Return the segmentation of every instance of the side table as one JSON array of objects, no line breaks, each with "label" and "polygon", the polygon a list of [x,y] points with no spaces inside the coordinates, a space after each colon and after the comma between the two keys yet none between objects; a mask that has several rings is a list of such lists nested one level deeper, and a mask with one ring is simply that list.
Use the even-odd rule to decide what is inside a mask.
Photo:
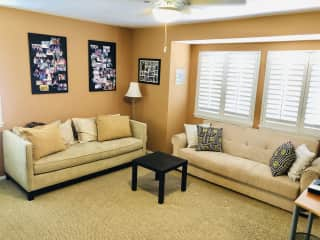
[{"label": "side table", "polygon": [[307,210],[309,213],[308,218],[308,222],[306,232],[307,236],[310,236],[310,232],[311,233],[314,216],[320,216],[320,195],[312,194],[314,193],[309,193],[307,189],[295,200],[295,206],[293,214],[291,228],[289,238],[289,240],[295,240],[296,236],[296,232],[298,221],[299,215],[301,210]]}]

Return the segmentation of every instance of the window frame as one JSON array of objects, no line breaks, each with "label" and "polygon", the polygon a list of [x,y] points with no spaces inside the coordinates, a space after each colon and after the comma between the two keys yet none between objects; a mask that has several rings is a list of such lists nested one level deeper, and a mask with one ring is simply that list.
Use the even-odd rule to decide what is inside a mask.
[{"label": "window frame", "polygon": [[[307,135],[319,137],[320,135],[320,129],[315,128],[305,127],[304,120],[305,122],[305,116],[308,98],[309,96],[309,88],[311,76],[311,72],[310,59],[312,53],[320,54],[320,50],[274,50],[270,51],[267,51],[266,56],[265,75],[264,80],[263,95],[262,100],[260,122],[259,127],[268,129],[284,131],[300,135]],[[305,70],[303,75],[303,79],[299,104],[299,108],[297,117],[297,121],[295,126],[288,124],[283,123],[285,122],[270,121],[266,120],[265,113],[266,113],[267,97],[267,92],[269,84],[270,78],[269,63],[270,65],[270,57],[269,53],[274,53],[272,52],[276,52],[309,53],[308,60],[305,64]]]},{"label": "window frame", "polygon": [[[199,51],[198,57],[197,72],[197,78],[195,99],[195,103],[193,116],[199,118],[218,121],[222,121],[241,125],[251,127],[253,126],[256,105],[257,89],[259,80],[261,60],[261,50],[235,51],[222,51],[206,50],[204,51]],[[227,81],[223,81],[221,90],[220,107],[218,114],[202,111],[198,109],[198,104],[200,85],[200,77],[201,55],[209,53],[211,52],[215,53],[215,52],[227,54],[234,53],[256,53],[257,55],[256,68],[256,72],[254,78],[253,84],[250,110],[249,117],[245,118],[230,116],[224,114],[225,107],[226,91]],[[225,80],[225,74],[226,70],[225,69],[223,77]],[[226,69],[226,64],[225,62],[223,68]]]}]

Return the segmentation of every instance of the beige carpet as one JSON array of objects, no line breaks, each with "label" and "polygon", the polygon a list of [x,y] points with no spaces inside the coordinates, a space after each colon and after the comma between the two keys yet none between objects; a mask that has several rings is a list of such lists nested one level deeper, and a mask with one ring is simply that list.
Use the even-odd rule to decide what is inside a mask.
[{"label": "beige carpet", "polygon": [[[164,205],[158,205],[156,192],[157,186],[150,171],[139,168],[139,186],[138,191],[134,192],[130,190],[130,181],[131,171],[128,169],[89,180],[38,196],[33,202],[26,201],[25,196],[11,181],[0,181],[0,239],[10,240],[21,239],[33,240],[42,239],[75,239],[80,240],[84,239],[147,240],[159,239],[163,240],[188,239],[197,240],[215,239],[230,240],[237,239],[268,240],[287,239],[291,220],[291,214],[287,212],[195,178],[188,177],[188,188],[186,193],[180,192],[180,174],[176,171],[167,176],[167,193]],[[319,220],[314,223],[314,234],[320,235]],[[299,230],[304,230],[306,223],[306,218],[300,218]]]}]

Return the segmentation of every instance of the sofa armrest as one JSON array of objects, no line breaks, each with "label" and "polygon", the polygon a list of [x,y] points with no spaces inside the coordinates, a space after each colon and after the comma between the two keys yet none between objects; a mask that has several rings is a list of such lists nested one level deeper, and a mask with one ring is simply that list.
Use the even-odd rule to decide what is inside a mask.
[{"label": "sofa armrest", "polygon": [[141,139],[143,143],[143,148],[146,153],[147,145],[147,125],[148,124],[133,120],[130,120],[130,124],[133,136],[136,138]]},{"label": "sofa armrest", "polygon": [[301,177],[300,182],[300,191],[303,192],[315,179],[319,179],[320,177],[320,164],[312,166],[311,166],[304,170]]},{"label": "sofa armrest", "polygon": [[185,133],[181,133],[179,134],[173,135],[171,141],[171,142],[173,145],[173,155],[177,155],[178,154],[178,150],[182,148],[185,148],[187,144],[186,134]]},{"label": "sofa armrest", "polygon": [[32,144],[9,130],[5,130],[3,133],[3,145],[4,165],[6,174],[10,175],[17,183],[27,191],[30,192],[32,191],[33,164],[32,151]]}]

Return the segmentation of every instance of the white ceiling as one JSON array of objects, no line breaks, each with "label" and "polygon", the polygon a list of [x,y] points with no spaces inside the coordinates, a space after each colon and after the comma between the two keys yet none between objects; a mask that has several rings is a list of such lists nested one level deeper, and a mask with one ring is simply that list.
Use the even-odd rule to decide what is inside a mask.
[{"label": "white ceiling", "polygon": [[[156,26],[161,24],[156,22],[152,16],[144,13],[146,8],[150,8],[153,3],[147,3],[143,0],[0,0],[0,6],[10,7],[61,16],[69,17],[73,18],[120,26],[133,27]],[[187,23],[211,21],[215,21],[225,19],[230,19],[286,13],[290,13],[320,10],[320,0],[247,0],[246,5],[221,6],[205,5],[193,6],[188,14],[185,14],[176,22],[181,23]]]}]

